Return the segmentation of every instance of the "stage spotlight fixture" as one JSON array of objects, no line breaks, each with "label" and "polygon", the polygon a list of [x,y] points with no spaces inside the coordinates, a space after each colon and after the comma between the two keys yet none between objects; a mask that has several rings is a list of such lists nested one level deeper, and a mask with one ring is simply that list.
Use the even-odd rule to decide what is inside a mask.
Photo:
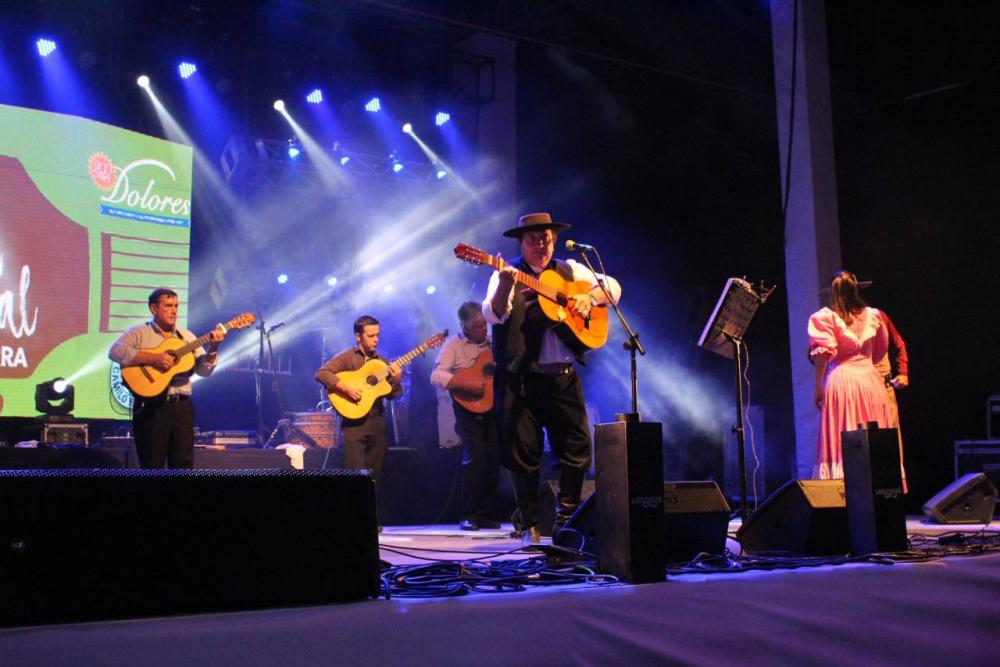
[{"label": "stage spotlight fixture", "polygon": [[64,378],[59,377],[36,385],[35,392],[35,408],[39,413],[47,415],[67,415],[73,410],[75,394],[73,386],[66,382]]},{"label": "stage spotlight fixture", "polygon": [[412,124],[410,123],[405,123],[402,127],[403,132],[408,134],[412,134],[413,130]]},{"label": "stage spotlight fixture", "polygon": [[378,113],[381,109],[381,105],[379,97],[372,97],[365,105],[365,110],[372,113]]},{"label": "stage spotlight fixture", "polygon": [[287,153],[289,158],[294,160],[301,154],[302,150],[301,146],[298,141],[297,138],[293,137],[288,140],[288,146]]},{"label": "stage spotlight fixture", "polygon": [[179,74],[182,79],[187,79],[191,76],[197,72],[197,68],[194,64],[187,62],[181,62],[178,66],[178,70]]},{"label": "stage spotlight fixture", "polygon": [[280,112],[285,110],[285,104],[283,100],[279,99],[273,103],[273,107],[275,110]]},{"label": "stage spotlight fixture", "polygon": [[393,151],[389,156],[389,159],[391,166],[392,171],[397,174],[403,170],[404,166],[398,155],[397,151]]},{"label": "stage spotlight fixture", "polygon": [[307,102],[315,104],[320,104],[323,100],[323,95],[321,90],[317,88],[307,95],[306,100]]},{"label": "stage spotlight fixture", "polygon": [[332,147],[332,151],[341,166],[345,166],[349,162],[351,158],[350,157],[343,148],[339,141],[335,141]]},{"label": "stage spotlight fixture", "polygon": [[436,177],[439,181],[440,180],[446,177],[447,173],[447,171],[442,168],[438,168],[436,172]]},{"label": "stage spotlight fixture", "polygon": [[435,294],[437,290],[436,286],[434,285],[428,285],[426,289],[426,294],[431,295]]},{"label": "stage spotlight fixture", "polygon": [[36,41],[36,47],[38,52],[41,57],[46,57],[56,50],[57,46],[54,41],[46,38],[41,38]]},{"label": "stage spotlight fixture", "polygon": [[435,125],[442,126],[447,123],[450,119],[450,114],[444,112],[438,111],[435,116]]},{"label": "stage spotlight fixture", "polygon": [[147,89],[150,87],[150,78],[146,75],[140,75],[136,81],[137,85],[142,88]]},{"label": "stage spotlight fixture", "polygon": [[338,278],[334,276],[330,276],[327,281],[327,286],[332,287],[336,286],[338,282]]},{"label": "stage spotlight fixture", "polygon": [[283,273],[282,273],[277,276],[277,283],[282,285],[287,283],[289,278],[287,274]]},{"label": "stage spotlight fixture", "polygon": [[390,284],[386,284],[383,288],[383,291],[387,294],[393,292],[394,288],[394,284],[388,283]]}]

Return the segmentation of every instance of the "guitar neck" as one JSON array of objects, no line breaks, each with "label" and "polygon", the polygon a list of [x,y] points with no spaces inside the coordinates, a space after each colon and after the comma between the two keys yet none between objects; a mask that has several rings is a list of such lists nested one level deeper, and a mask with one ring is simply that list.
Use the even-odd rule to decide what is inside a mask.
[{"label": "guitar neck", "polygon": [[[416,357],[421,355],[429,349],[429,345],[425,342],[415,348],[409,352],[391,361],[391,362],[401,368],[413,361]],[[387,378],[389,374],[388,368],[385,368],[378,371],[375,375],[379,380]]]},{"label": "guitar neck", "polygon": [[[209,332],[194,340],[175,350],[174,354],[179,358],[187,354],[192,352],[196,349],[203,346],[210,341],[212,332]],[[226,331],[230,328],[231,324],[223,326]]]},{"label": "guitar neck", "polygon": [[[544,284],[536,277],[519,269],[514,268],[516,272],[515,276],[516,280],[543,296],[553,301],[558,301],[558,295],[556,290],[552,287]],[[503,260],[492,256],[486,256],[489,258],[484,262],[497,270],[501,270],[510,265]]]}]

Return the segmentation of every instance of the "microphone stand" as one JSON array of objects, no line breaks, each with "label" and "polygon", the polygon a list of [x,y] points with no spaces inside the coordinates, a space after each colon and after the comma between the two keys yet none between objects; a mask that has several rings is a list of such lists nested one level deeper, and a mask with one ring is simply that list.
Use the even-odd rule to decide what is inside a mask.
[{"label": "microphone stand", "polygon": [[[638,410],[638,393],[636,352],[642,355],[647,354],[639,339],[639,334],[632,329],[627,320],[608,290],[603,278],[599,278],[597,273],[583,249],[575,247],[581,258],[597,280],[598,284],[606,298],[608,305],[613,308],[623,329],[628,337],[622,347],[630,352],[631,370],[631,412],[616,414],[616,420],[626,422],[641,422],[641,417]],[[602,274],[606,275],[599,253],[594,249],[602,269]]]}]

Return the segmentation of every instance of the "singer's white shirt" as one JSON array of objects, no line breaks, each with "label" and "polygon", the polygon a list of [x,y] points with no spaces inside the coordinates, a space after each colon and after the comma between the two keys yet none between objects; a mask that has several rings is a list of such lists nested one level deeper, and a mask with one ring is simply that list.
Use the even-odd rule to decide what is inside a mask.
[{"label": "singer's white shirt", "polygon": [[[617,280],[603,274],[595,274],[585,265],[574,260],[556,260],[557,264],[570,266],[573,281],[586,281],[597,287],[599,280],[603,280],[605,287],[616,305],[621,297],[621,287]],[[554,331],[550,329],[544,333],[538,361],[539,364],[562,363],[571,363],[575,359],[573,355]],[[491,302],[499,284],[499,271],[494,271],[490,279],[486,297],[482,304],[482,310],[484,317],[490,324],[497,325],[504,323],[510,315],[515,291],[520,288],[515,283],[507,302],[505,312],[500,316],[493,312]],[[532,266],[532,270],[537,276],[543,269]]]}]

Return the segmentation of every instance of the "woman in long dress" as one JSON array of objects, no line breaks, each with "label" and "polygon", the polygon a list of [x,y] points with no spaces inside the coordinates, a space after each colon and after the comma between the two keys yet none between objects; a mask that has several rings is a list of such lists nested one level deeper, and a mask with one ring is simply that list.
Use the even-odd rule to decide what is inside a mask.
[{"label": "woman in long dress", "polygon": [[857,429],[876,421],[881,429],[892,427],[892,418],[883,378],[875,368],[874,360],[882,358],[886,353],[888,345],[887,330],[878,310],[867,306],[860,296],[857,278],[851,272],[839,271],[831,283],[831,305],[816,312],[809,318],[810,356],[815,366],[814,404],[821,412],[821,424],[818,436],[814,477],[821,479],[843,479],[842,432]]}]

